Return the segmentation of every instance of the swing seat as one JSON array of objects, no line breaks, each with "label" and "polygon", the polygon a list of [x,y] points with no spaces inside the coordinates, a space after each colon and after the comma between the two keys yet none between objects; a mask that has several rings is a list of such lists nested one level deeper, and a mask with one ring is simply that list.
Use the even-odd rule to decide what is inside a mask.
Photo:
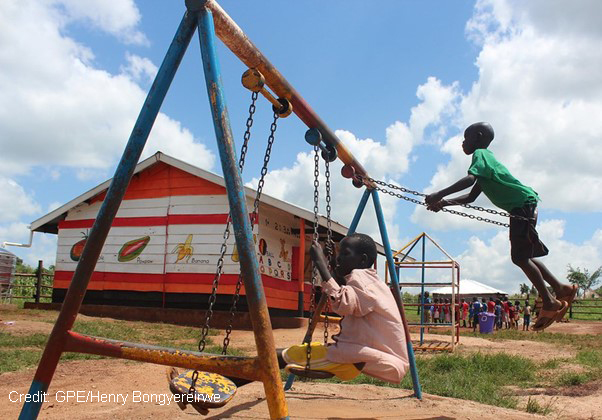
[{"label": "swing seat", "polygon": [[236,395],[237,387],[231,380],[224,376],[215,373],[203,372],[199,372],[195,387],[195,391],[194,396],[189,396],[189,390],[192,384],[192,377],[195,370],[188,370],[183,373],[172,367],[168,369],[167,375],[169,384],[169,388],[173,395],[178,397],[176,403],[181,410],[184,410],[189,403],[195,410],[204,415],[208,414],[209,409],[223,407]]},{"label": "swing seat", "polygon": [[335,376],[334,374],[326,371],[315,370],[307,369],[303,366],[294,364],[290,364],[286,366],[285,371],[289,373],[289,374],[293,374],[297,376],[306,378],[311,379],[329,379]]}]

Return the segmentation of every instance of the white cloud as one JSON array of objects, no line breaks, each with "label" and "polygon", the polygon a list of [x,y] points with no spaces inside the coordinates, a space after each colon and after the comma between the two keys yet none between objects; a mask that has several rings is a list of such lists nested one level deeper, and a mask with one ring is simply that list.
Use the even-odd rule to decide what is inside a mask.
[{"label": "white cloud", "polygon": [[[0,13],[0,109],[1,143],[0,171],[7,173],[25,173],[34,165],[68,166],[80,169],[82,174],[90,170],[105,170],[113,167],[124,148],[146,94],[136,82],[149,78],[157,68],[146,58],[128,55],[121,74],[112,74],[95,66],[93,52],[88,48],[66,34],[65,27],[75,19],[93,22],[98,28],[114,35],[131,33],[135,35],[139,14],[132,2],[18,1],[4,1]],[[208,169],[212,168],[215,156],[178,122],[163,114],[159,114],[145,151],[145,157],[154,154],[158,148]]]},{"label": "white cloud", "polygon": [[123,0],[110,2],[98,0],[57,0],[49,2],[61,7],[64,13],[63,18],[82,21],[113,35],[124,42],[131,44],[148,44],[148,41],[143,33],[136,28],[141,18],[140,13],[133,0]]},{"label": "white cloud", "polygon": [[142,57],[128,53],[126,56],[127,65],[121,67],[122,73],[129,75],[132,80],[139,82],[149,83],[153,81],[157,73],[158,69],[156,65],[150,60],[148,58]]},{"label": "white cloud", "polygon": [[24,190],[23,187],[12,179],[0,175],[0,191],[3,191],[0,195],[0,213],[2,216],[3,222],[14,222],[18,220],[23,216],[31,215],[40,211],[40,207],[32,195]]},{"label": "white cloud", "polygon": [[[467,250],[456,257],[462,268],[462,278],[469,278],[495,287],[508,292],[517,292],[521,283],[531,284],[522,271],[511,262],[510,255],[510,245],[507,231],[502,231],[486,241],[474,236],[469,239]],[[540,259],[560,281],[566,282],[567,267],[569,263],[574,267],[588,268],[591,272],[602,265],[602,229],[596,230],[590,239],[580,244],[572,243],[564,239],[565,222],[561,220],[545,220],[538,227],[538,231],[542,240],[550,250],[549,256]]]},{"label": "white cloud", "polygon": [[[454,101],[458,100],[458,92],[459,84],[456,82],[449,86],[444,86],[437,78],[430,76],[425,84],[419,86],[417,90],[417,97],[421,102],[416,106],[412,108],[410,120],[410,126],[412,129],[412,135],[417,139],[422,139],[426,128],[430,125],[436,125],[442,123],[442,117],[452,114],[455,110]],[[439,132],[437,137],[441,136],[444,132]]]}]

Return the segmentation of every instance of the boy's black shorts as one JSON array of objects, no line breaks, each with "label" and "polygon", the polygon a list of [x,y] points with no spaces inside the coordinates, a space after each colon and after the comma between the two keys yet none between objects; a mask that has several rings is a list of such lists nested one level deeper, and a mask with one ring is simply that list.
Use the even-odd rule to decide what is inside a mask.
[{"label": "boy's black shorts", "polygon": [[513,209],[510,213],[512,215],[517,215],[530,218],[529,221],[510,217],[510,227],[509,231],[511,247],[511,255],[513,259],[526,259],[544,256],[548,254],[548,249],[541,241],[536,230],[537,216],[537,206],[535,202],[530,204],[526,204],[522,207]]}]

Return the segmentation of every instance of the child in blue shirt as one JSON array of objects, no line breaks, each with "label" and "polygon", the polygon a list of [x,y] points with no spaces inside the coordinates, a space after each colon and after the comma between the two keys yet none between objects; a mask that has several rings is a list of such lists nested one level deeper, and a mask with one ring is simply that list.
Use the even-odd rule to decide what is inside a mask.
[{"label": "child in blue shirt", "polygon": [[[439,191],[426,196],[425,201],[429,210],[436,212],[447,206],[468,204],[473,202],[482,192],[497,206],[514,216],[510,218],[510,237],[512,262],[523,271],[538,291],[543,301],[543,307],[532,330],[539,331],[545,329],[556,321],[560,321],[576,297],[577,287],[558,281],[542,262],[535,258],[547,255],[549,251],[539,238],[536,229],[538,195],[533,189],[520,183],[494,156],[492,152],[487,149],[494,137],[493,128],[488,123],[480,122],[470,125],[464,132],[463,150],[466,155],[472,155],[472,162],[467,175],[450,186]],[[448,195],[465,189],[471,187],[470,193],[449,199],[443,199]],[[555,297],[546,287],[547,282],[554,291]]]}]

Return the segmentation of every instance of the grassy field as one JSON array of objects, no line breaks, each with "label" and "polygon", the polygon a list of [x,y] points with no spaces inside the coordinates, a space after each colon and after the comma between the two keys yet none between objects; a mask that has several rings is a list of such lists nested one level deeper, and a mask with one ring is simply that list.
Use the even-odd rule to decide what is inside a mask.
[{"label": "grassy field", "polygon": [[465,336],[477,337],[493,341],[502,340],[522,340],[543,342],[571,346],[578,350],[585,349],[602,349],[602,335],[596,334],[585,334],[579,335],[556,333],[552,333],[544,331],[536,334],[530,331],[525,331],[509,329],[503,329],[497,331],[493,334],[484,335],[477,332],[467,331],[461,330],[460,335]]},{"label": "grassy field", "polygon": [[[458,351],[452,354],[417,355],[417,364],[422,388],[425,393],[474,401],[486,404],[510,408],[519,408],[519,401],[516,390],[534,387],[542,388],[577,387],[600,378],[602,374],[602,335],[574,335],[544,332],[536,334],[513,330],[502,330],[493,335],[484,336],[467,332],[461,334],[491,340],[527,340],[547,342],[566,346],[575,350],[575,356],[570,358],[557,358],[540,363],[524,357],[502,353],[479,353]],[[154,345],[196,350],[200,332],[198,328],[140,322],[96,319],[86,319],[76,321],[74,330],[81,333]],[[0,373],[36,367],[47,339],[47,333],[36,332],[15,334],[0,331]],[[0,317],[5,320],[14,318],[17,322],[26,321],[39,321],[50,324],[56,319],[56,312],[14,309],[0,311]],[[366,384],[412,389],[411,376],[408,374],[400,385],[392,385],[360,374],[351,384]],[[525,407],[523,402],[520,407],[534,413],[547,414],[551,408],[534,397],[529,399]],[[206,351],[219,354],[221,347],[215,340],[216,331],[209,331],[212,338]],[[62,360],[96,359],[100,356],[66,353]],[[240,350],[233,349],[232,354],[244,355]],[[333,378],[327,382],[341,382]]]},{"label": "grassy field", "polygon": [[[175,347],[186,350],[198,350],[198,341],[200,337],[200,329],[166,324],[111,320],[107,321],[103,320],[76,320],[73,330],[80,333],[100,337],[136,342],[145,344],[169,347]],[[5,332],[0,332],[0,373],[20,370],[37,366],[48,337],[46,333],[33,333],[25,335],[15,335]],[[33,320],[37,318],[43,322],[54,323],[56,312],[22,310],[2,311],[4,319],[12,315],[19,318],[26,314]],[[221,353],[221,347],[211,337],[217,335],[217,331],[210,330],[205,351],[211,353]],[[103,358],[100,356],[75,353],[65,353],[61,360],[96,359]],[[228,354],[241,355],[240,351],[230,346]]]}]

